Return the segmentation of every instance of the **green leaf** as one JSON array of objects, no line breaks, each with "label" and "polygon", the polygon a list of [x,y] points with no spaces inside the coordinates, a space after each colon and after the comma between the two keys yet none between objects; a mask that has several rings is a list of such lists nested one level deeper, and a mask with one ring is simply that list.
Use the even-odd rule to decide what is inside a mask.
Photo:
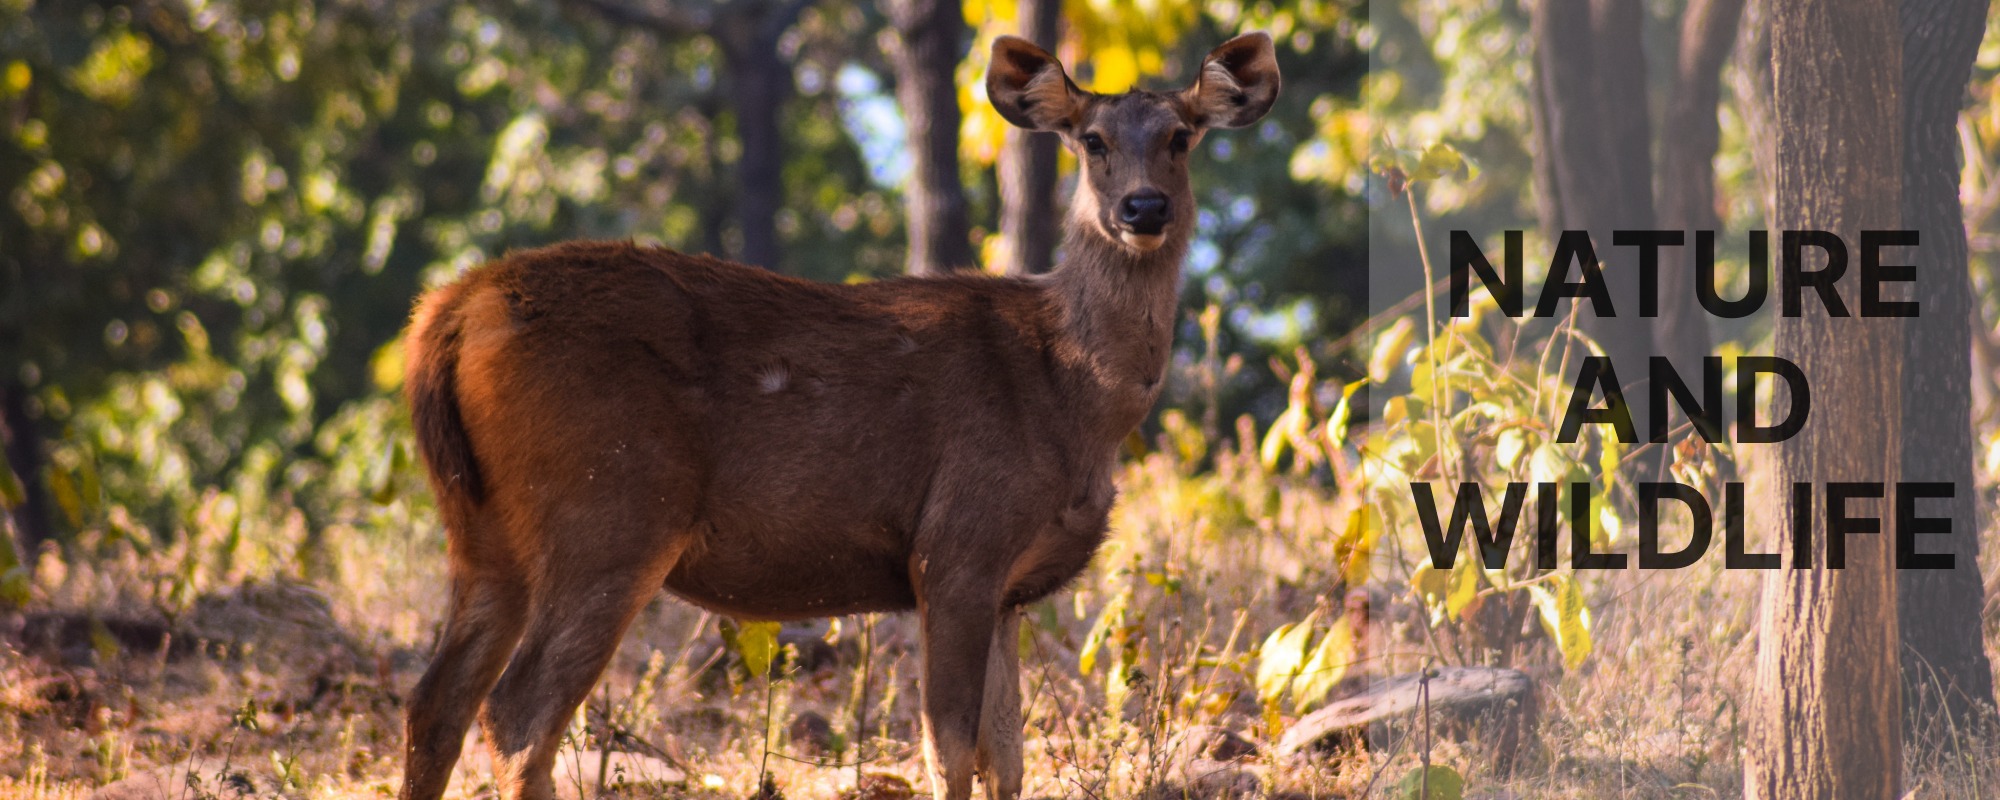
[{"label": "green leaf", "polygon": [[1377,337],[1375,347],[1369,360],[1368,377],[1378,383],[1385,382],[1393,370],[1404,358],[1416,324],[1408,317],[1400,317]]},{"label": "green leaf", "polygon": [[1396,797],[1400,800],[1462,800],[1464,785],[1462,776],[1452,767],[1441,765],[1432,765],[1428,767],[1415,767],[1399,781],[1396,788]]},{"label": "green leaf", "polygon": [[1281,626],[1268,637],[1259,651],[1255,683],[1260,699],[1269,706],[1283,697],[1303,667],[1314,621],[1319,613],[1315,610],[1302,621]]},{"label": "green leaf", "polygon": [[[15,565],[0,573],[0,599],[16,607],[25,606],[30,598],[31,585],[29,572],[25,566]],[[8,543],[0,547],[11,553],[13,545]]]},{"label": "green leaf", "polygon": [[1423,151],[1416,168],[1411,175],[1411,180],[1431,180],[1457,172],[1466,166],[1464,159],[1451,145],[1440,142],[1431,144]]},{"label": "green leaf", "polygon": [[81,528],[83,524],[83,502],[76,485],[67,471],[51,463],[45,473],[46,484],[60,509],[64,512],[65,517],[73,528]]},{"label": "green leaf", "polygon": [[1539,584],[1529,587],[1532,599],[1538,610],[1545,629],[1557,644],[1567,670],[1576,670],[1593,650],[1590,614],[1583,597],[1580,584],[1571,576],[1563,575],[1550,579],[1555,587],[1552,591]]},{"label": "green leaf", "polygon": [[1289,431],[1302,420],[1302,409],[1298,406],[1289,406],[1268,429],[1260,449],[1260,460],[1265,470],[1274,470],[1282,456],[1285,447],[1290,441]]},{"label": "green leaf", "polygon": [[767,676],[778,649],[778,636],[781,630],[781,624],[776,622],[736,622],[725,620],[720,625],[726,648],[738,655],[747,673],[751,676]]},{"label": "green leaf", "polygon": [[1352,657],[1354,641],[1352,626],[1348,618],[1343,616],[1336,620],[1295,679],[1291,689],[1296,710],[1304,711],[1321,703],[1342,678]]},{"label": "green leaf", "polygon": [[1094,671],[1097,655],[1107,641],[1112,631],[1124,624],[1125,613],[1131,598],[1131,591],[1129,587],[1122,590],[1107,604],[1086,636],[1079,657],[1079,672],[1087,676]]},{"label": "green leaf", "polygon": [[10,512],[25,501],[25,492],[23,486],[8,464],[4,460],[0,460],[0,512]]},{"label": "green leaf", "polygon": [[1414,571],[1410,579],[1410,583],[1413,593],[1428,606],[1440,605],[1449,589],[1449,575],[1443,571],[1438,569],[1427,560]]},{"label": "green leaf", "polygon": [[1521,427],[1509,427],[1499,433],[1496,440],[1494,453],[1497,465],[1506,470],[1513,470],[1526,450],[1528,440],[1527,434]]},{"label": "green leaf", "polygon": [[1572,463],[1558,446],[1552,443],[1544,443],[1533,450],[1530,462],[1530,480],[1537,483],[1562,483],[1571,475]]},{"label": "green leaf", "polygon": [[1324,425],[1325,437],[1329,446],[1329,454],[1345,445],[1347,438],[1347,431],[1351,418],[1352,409],[1351,404],[1352,398],[1359,389],[1368,383],[1368,379],[1364,378],[1349,383],[1344,386],[1340,400]]},{"label": "green leaf", "polygon": [[1350,512],[1343,540],[1346,547],[1343,578],[1348,587],[1358,587],[1366,583],[1369,578],[1375,549],[1383,530],[1379,511],[1372,506],[1361,506]]},{"label": "green leaf", "polygon": [[1461,613],[1477,596],[1480,566],[1476,563],[1476,558],[1462,557],[1449,577],[1449,585],[1445,599],[1445,607],[1450,620],[1457,621]]}]

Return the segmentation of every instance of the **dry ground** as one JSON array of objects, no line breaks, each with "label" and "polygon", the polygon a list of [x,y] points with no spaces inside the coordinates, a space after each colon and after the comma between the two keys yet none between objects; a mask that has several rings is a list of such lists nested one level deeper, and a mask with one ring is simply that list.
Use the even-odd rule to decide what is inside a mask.
[{"label": "dry ground", "polygon": [[[1029,732],[1027,797],[1396,797],[1395,782],[1425,757],[1465,773],[1469,798],[1736,798],[1754,654],[1755,574],[1723,571],[1713,558],[1685,571],[1611,574],[1589,585],[1596,651],[1580,669],[1567,673],[1545,643],[1528,642],[1513,663],[1538,679],[1541,710],[1532,744],[1510,775],[1500,775],[1482,742],[1380,742],[1373,752],[1277,759],[1250,681],[1255,646],[1278,625],[1342,603],[1321,553],[1349,504],[1305,481],[1258,474],[1244,463],[1197,475],[1158,455],[1130,467],[1111,545],[1075,590],[1029,610],[1023,644]],[[151,586],[185,551],[170,550],[73,566],[45,556],[32,606],[0,619],[0,796],[83,797],[110,781],[151,773],[177,798],[255,793],[334,798],[392,796],[398,779],[401,699],[424,665],[442,592],[436,531],[386,537],[343,531],[326,536],[339,569],[310,583],[271,577],[299,571],[276,561],[264,577],[215,572],[198,600],[167,618]],[[784,798],[835,798],[855,786],[858,760],[871,798],[898,798],[923,787],[916,718],[916,646],[908,617],[850,618],[786,631],[797,655],[775,682],[736,675],[709,616],[663,594],[629,635],[613,669],[573,728],[565,792],[594,794],[602,750],[622,751],[609,770],[624,796],[744,798],[754,795],[761,772]],[[1474,661],[1449,627],[1427,636],[1404,583],[1415,533],[1394,534],[1368,587],[1375,604],[1348,684],[1415,669],[1435,655]],[[2000,797],[2000,748],[1947,728],[1932,756],[1911,759],[1917,797]],[[1221,774],[1191,777],[1177,737],[1195,725],[1221,726],[1261,746]],[[1089,675],[1079,673],[1079,651],[1096,617],[1120,592],[1131,592],[1125,624]],[[452,793],[473,798],[490,792],[481,759],[467,758]],[[1105,666],[1127,652],[1139,678],[1116,685]]]}]

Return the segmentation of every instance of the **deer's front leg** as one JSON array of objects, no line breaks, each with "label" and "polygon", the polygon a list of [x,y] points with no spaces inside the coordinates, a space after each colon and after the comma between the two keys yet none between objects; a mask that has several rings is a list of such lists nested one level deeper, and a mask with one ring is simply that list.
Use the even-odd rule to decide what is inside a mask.
[{"label": "deer's front leg", "polygon": [[1015,800],[1021,793],[1023,774],[1023,720],[1019,674],[1019,636],[1020,614],[1015,609],[1002,610],[995,628],[988,657],[977,756],[978,767],[987,800]]},{"label": "deer's front leg", "polygon": [[936,576],[925,581],[919,595],[924,665],[922,692],[925,753],[934,800],[969,800],[975,768],[975,756],[980,737],[982,706],[986,692],[988,662],[998,609],[998,594],[971,585],[977,576]]}]

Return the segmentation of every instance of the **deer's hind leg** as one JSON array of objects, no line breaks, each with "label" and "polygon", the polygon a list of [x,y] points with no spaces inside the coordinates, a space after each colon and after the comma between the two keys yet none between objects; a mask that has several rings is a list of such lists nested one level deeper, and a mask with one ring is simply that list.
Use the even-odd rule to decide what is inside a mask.
[{"label": "deer's hind leg", "polygon": [[[618,559],[615,546],[604,548],[594,558],[573,552],[544,564],[543,582],[533,601],[525,636],[483,709],[481,722],[495,755],[496,786],[505,800],[549,800],[556,795],[552,772],[564,732],[615,653],[629,625],[658,590],[685,542],[681,540],[635,558],[632,553]],[[550,531],[551,536],[579,536],[583,531]]]},{"label": "deer's hind leg", "polygon": [[400,797],[404,800],[435,800],[444,793],[469,726],[487,693],[496,683],[525,626],[526,586],[505,570],[483,567],[456,557],[451,564],[451,594],[448,616],[437,652],[411,695],[406,721],[405,775]]},{"label": "deer's hind leg", "polygon": [[978,769],[988,800],[1013,800],[1020,796],[1023,776],[1023,720],[1019,675],[1019,611],[1004,609],[995,627],[988,657],[976,759]]}]

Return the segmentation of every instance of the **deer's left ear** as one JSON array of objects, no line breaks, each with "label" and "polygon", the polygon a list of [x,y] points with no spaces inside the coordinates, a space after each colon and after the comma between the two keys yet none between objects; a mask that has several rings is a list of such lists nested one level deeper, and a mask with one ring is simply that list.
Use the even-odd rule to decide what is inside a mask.
[{"label": "deer's left ear", "polygon": [[1182,96],[1195,118],[1196,124],[1206,127],[1237,128],[1252,124],[1265,115],[1274,103],[1282,83],[1271,38],[1264,32],[1253,32],[1232,39],[1215,48],[1204,60],[1200,74],[1194,85],[1183,91]]}]

